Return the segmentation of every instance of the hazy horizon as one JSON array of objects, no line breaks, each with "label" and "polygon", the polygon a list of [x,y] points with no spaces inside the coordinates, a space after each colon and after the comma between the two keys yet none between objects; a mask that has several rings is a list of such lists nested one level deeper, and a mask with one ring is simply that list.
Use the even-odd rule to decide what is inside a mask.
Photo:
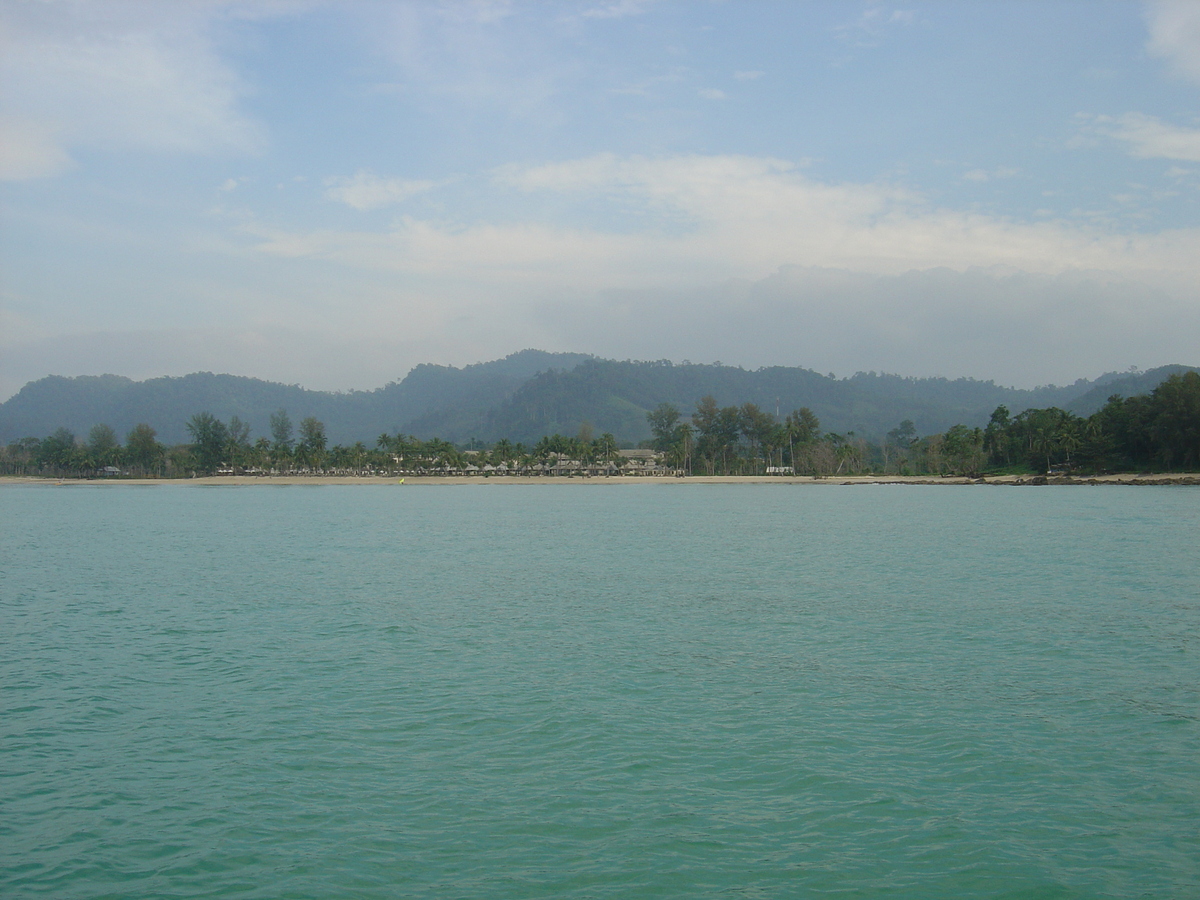
[{"label": "hazy horizon", "polygon": [[136,379],[211,370],[324,390],[376,389],[422,363],[468,366],[531,347],[615,358],[803,367],[843,377],[857,371],[985,380],[1024,389],[1173,363],[1193,365],[1200,342],[1200,229],[1195,218],[1200,181],[1200,4],[1181,2],[725,4],[642,0],[583,0],[551,5],[505,0],[438,4],[253,0],[0,2],[0,399],[43,376],[117,374]]},{"label": "hazy horizon", "polygon": [[[377,384],[347,389],[312,387],[301,382],[288,382],[231,372],[219,372],[208,370],[198,370],[178,373],[133,377],[117,372],[97,372],[66,376],[51,373],[26,383],[22,388],[48,377],[84,378],[91,377],[113,377],[126,378],[137,383],[163,378],[175,378],[193,375],[211,375],[253,378],[269,383],[280,384],[316,392],[339,393],[359,391],[370,392],[385,388],[388,384],[401,382],[412,372],[411,368],[399,377]],[[1068,387],[1082,381],[1091,382],[1110,376],[1139,375],[1149,370],[1136,367],[1130,367],[1123,370],[1110,370],[1093,374],[1089,373],[1057,383],[1047,382],[1026,387],[995,382],[998,387],[1022,390],[1057,387]],[[797,366],[837,380],[849,380],[861,375],[891,376],[921,380],[942,378],[947,376],[923,376],[877,369],[861,369],[845,373],[821,372],[802,366]],[[696,365],[733,367],[753,371],[772,366],[746,367],[721,360],[708,361],[696,360],[646,360],[630,359],[624,361],[638,363],[657,363],[665,361],[675,366]],[[480,360],[462,365],[431,363],[461,370],[468,367],[496,362],[524,351],[517,351],[494,360]],[[0,398],[0,403],[4,403],[21,391]],[[969,379],[973,376],[956,376],[948,380]],[[608,359],[592,354],[583,354],[602,361]],[[1177,361],[1162,365],[1191,365]],[[973,379],[979,381],[991,381],[991,379]],[[536,351],[540,348],[523,348]]]}]

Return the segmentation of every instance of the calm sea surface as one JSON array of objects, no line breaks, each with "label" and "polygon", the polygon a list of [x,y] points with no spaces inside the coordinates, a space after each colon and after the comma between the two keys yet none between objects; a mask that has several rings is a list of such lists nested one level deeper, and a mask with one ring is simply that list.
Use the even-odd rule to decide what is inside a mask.
[{"label": "calm sea surface", "polygon": [[1200,897],[1200,496],[1197,488],[834,487],[670,484],[422,487],[7,486],[0,488],[0,896],[298,898],[872,897],[907,898]]}]

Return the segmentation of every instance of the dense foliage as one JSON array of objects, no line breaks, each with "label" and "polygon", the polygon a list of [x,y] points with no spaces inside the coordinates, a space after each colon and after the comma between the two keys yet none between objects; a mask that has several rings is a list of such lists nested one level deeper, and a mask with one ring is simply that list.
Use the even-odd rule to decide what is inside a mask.
[{"label": "dense foliage", "polygon": [[1193,470],[1200,466],[1200,375],[1193,371],[1171,376],[1147,395],[1123,398],[1115,394],[1101,410],[1085,418],[1054,408],[1025,411],[1012,418],[1003,406],[995,411],[984,435],[984,445],[992,467],[1020,467],[1041,472],[1056,469],[1087,472],[1151,470],[1162,471]]},{"label": "dense foliage", "polygon": [[[31,434],[45,434],[61,426],[83,434],[97,421],[107,422],[120,434],[142,421],[153,426],[163,441],[173,444],[191,439],[183,425],[196,410],[206,410],[226,422],[233,416],[263,426],[273,411],[286,407],[296,415],[296,422],[311,415],[325,423],[332,442],[348,442],[386,430],[415,430],[408,425],[435,410],[453,411],[453,421],[437,422],[465,431],[537,373],[556,367],[572,367],[587,358],[580,354],[553,354],[528,349],[500,360],[461,368],[427,365],[416,366],[404,379],[371,391],[325,392],[238,376],[204,373],[137,381],[112,375],[71,378],[51,376],[29,384],[0,406],[0,440],[5,442]],[[421,434],[452,434],[436,427]]]},{"label": "dense foliage", "polygon": [[105,422],[121,435],[143,422],[156,430],[159,440],[172,445],[193,440],[184,425],[197,410],[206,410],[224,423],[235,417],[264,431],[269,417],[281,408],[291,411],[295,423],[312,416],[325,424],[329,444],[348,444],[385,431],[447,440],[457,444],[509,440],[532,444],[549,434],[575,435],[586,422],[596,433],[609,432],[625,445],[651,438],[646,414],[664,402],[689,411],[700,397],[711,396],[719,407],[752,403],[782,420],[788,410],[808,407],[832,432],[857,434],[877,442],[899,421],[911,419],[923,435],[944,432],[956,423],[984,427],[993,409],[1002,404],[1016,414],[1028,408],[1060,407],[1077,415],[1091,415],[1116,391],[1128,396],[1145,393],[1181,367],[1164,367],[1151,372],[1112,374],[1066,386],[1019,390],[973,379],[913,378],[862,372],[841,379],[800,367],[771,367],[752,370],[719,364],[619,361],[527,350],[499,360],[463,367],[420,365],[401,380],[372,391],[329,393],[242,377],[205,373],[137,382],[117,376],[49,377],[31,383],[0,406],[0,442],[50,433],[60,427],[85,435],[95,422]]},{"label": "dense foliage", "polygon": [[23,437],[0,450],[0,474],[63,476],[135,475],[168,477],[221,473],[328,473],[347,474],[416,473],[606,473],[634,469],[710,475],[803,474],[825,476],[871,473],[912,475],[979,474],[986,472],[1043,472],[1172,471],[1200,469],[1200,373],[1189,371],[1170,376],[1147,395],[1124,398],[1114,394],[1102,408],[1086,418],[1055,407],[1027,409],[1013,416],[1004,404],[995,409],[985,429],[957,424],[940,433],[920,437],[912,420],[906,419],[877,442],[851,432],[822,431],[819,417],[809,407],[799,407],[781,419],[752,402],[722,406],[710,395],[703,396],[686,419],[676,405],[663,401],[644,415],[654,461],[623,455],[611,431],[596,437],[585,423],[572,438],[555,432],[527,445],[504,438],[489,444],[476,440],[459,445],[439,438],[424,440],[401,432],[380,434],[370,447],[361,442],[329,446],[325,423],[311,415],[300,420],[298,438],[287,410],[280,408],[269,416],[271,436],[251,440],[251,427],[235,415],[226,422],[205,410],[184,423],[191,442],[168,447],[157,442],[155,430],[143,422],[131,428],[122,446],[114,429],[105,424],[94,425],[84,441],[62,427],[43,439]]}]

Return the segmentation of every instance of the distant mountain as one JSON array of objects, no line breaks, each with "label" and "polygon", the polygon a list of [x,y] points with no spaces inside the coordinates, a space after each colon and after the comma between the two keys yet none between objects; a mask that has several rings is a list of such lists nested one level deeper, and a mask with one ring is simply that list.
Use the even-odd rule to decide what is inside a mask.
[{"label": "distant mountain", "polygon": [[957,423],[984,426],[995,408],[1004,403],[1013,415],[1029,407],[1063,406],[1090,389],[1093,383],[1083,379],[1070,386],[1020,390],[973,379],[916,378],[862,373],[840,380],[804,368],[774,367],[751,370],[719,365],[675,365],[669,362],[622,362],[592,358],[569,370],[550,370],[533,377],[501,404],[462,428],[463,418],[434,413],[413,423],[415,432],[430,431],[458,443],[475,437],[489,443],[502,437],[527,442],[549,433],[575,434],[586,421],[597,434],[609,431],[626,443],[650,437],[645,412],[663,402],[672,403],[687,416],[702,396],[712,395],[720,407],[752,402],[763,410],[783,416],[804,405],[815,411],[825,430],[878,438],[910,418],[921,435],[942,432]]},{"label": "distant mountain", "polygon": [[235,415],[252,426],[252,436],[268,435],[270,414],[285,408],[295,425],[309,415],[324,421],[330,443],[373,442],[380,433],[404,430],[411,421],[440,409],[454,409],[464,417],[481,416],[538,373],[557,367],[573,367],[590,358],[586,355],[526,350],[499,360],[459,368],[433,365],[418,365],[403,380],[369,392],[322,392],[239,376],[198,373],[180,377],[162,377],[139,382],[119,376],[47,377],[30,383],[0,406],[0,443],[30,436],[43,437],[64,426],[83,438],[95,423],[109,424],[122,439],[138,422],[152,425],[162,443],[172,444],[190,441],[185,424],[196,412],[207,411],[225,421]]},{"label": "distant mountain", "polygon": [[531,443],[550,433],[576,434],[585,422],[597,433],[612,432],[621,443],[635,443],[650,436],[645,414],[662,402],[674,403],[686,417],[702,396],[711,395],[723,406],[752,402],[767,412],[785,414],[804,405],[814,410],[824,429],[877,439],[908,418],[920,434],[938,433],[957,423],[981,427],[1001,403],[1014,415],[1026,408],[1057,406],[1085,416],[1100,408],[1111,394],[1146,394],[1169,375],[1190,367],[1168,366],[1142,373],[1113,373],[1069,385],[1020,390],[973,379],[913,378],[864,372],[840,380],[800,367],[773,367],[751,370],[728,366],[604,360],[586,355],[525,350],[502,359],[463,367],[419,365],[402,380],[368,392],[329,393],[236,376],[205,373],[137,381],[113,375],[68,378],[51,376],[29,384],[0,407],[0,442],[47,435],[64,426],[84,438],[94,424],[107,423],[122,437],[141,421],[153,426],[164,444],[187,442],[186,421],[203,410],[227,421],[234,414],[251,425],[253,437],[268,435],[270,414],[285,408],[294,423],[313,415],[325,423],[330,443],[374,442],[378,434],[402,432],[426,439],[436,436],[454,442],[510,440]]},{"label": "distant mountain", "polygon": [[1097,378],[1088,390],[1073,399],[1063,408],[1077,415],[1088,416],[1102,408],[1113,394],[1128,397],[1147,394],[1173,374],[1182,374],[1188,371],[1200,371],[1192,367],[1180,365],[1168,365],[1142,372],[1108,373]]}]

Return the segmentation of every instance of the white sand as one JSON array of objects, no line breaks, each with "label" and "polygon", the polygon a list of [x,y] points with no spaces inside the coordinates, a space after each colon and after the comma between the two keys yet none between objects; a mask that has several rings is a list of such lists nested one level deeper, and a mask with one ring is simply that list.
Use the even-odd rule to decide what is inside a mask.
[{"label": "white sand", "polygon": [[[21,476],[1,476],[0,484],[95,485],[243,486],[250,485],[368,485],[383,486],[524,485],[565,484],[588,485],[627,485],[646,484],[669,485],[723,484],[825,485],[912,484],[934,485],[1005,484],[1028,484],[1033,476],[997,476],[979,480],[962,477],[864,475],[860,476],[831,476],[820,478],[808,476],[694,476],[683,478],[668,476],[406,476],[281,476],[217,476],[177,479],[131,479],[127,478],[61,479]],[[1200,484],[1200,473],[1127,474],[1086,477],[1049,477],[1050,484],[1104,484],[1169,483]]]}]

